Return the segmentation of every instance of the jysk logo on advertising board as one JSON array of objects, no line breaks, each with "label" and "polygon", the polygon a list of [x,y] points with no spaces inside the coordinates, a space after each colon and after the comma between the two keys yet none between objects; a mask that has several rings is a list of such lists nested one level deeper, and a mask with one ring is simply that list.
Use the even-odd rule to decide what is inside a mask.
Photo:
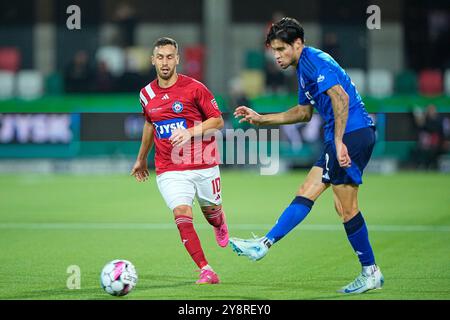
[{"label": "jysk logo on advertising board", "polygon": [[176,113],[178,113],[182,112],[183,108],[183,104],[181,102],[177,101],[172,105],[172,110]]},{"label": "jysk logo on advertising board", "polygon": [[187,126],[186,119],[182,118],[173,118],[175,119],[171,119],[160,121],[154,122],[153,124],[158,138],[161,139],[168,139],[171,135],[172,131],[176,129],[187,129]]},{"label": "jysk logo on advertising board", "polygon": [[74,129],[72,126],[79,118],[68,114],[8,114],[0,114],[0,145],[7,144],[69,144],[73,141]]}]

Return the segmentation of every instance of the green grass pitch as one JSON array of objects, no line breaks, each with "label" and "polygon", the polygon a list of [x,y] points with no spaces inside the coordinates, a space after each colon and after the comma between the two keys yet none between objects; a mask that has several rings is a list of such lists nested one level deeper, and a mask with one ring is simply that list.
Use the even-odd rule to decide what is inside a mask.
[{"label": "green grass pitch", "polygon": [[[149,182],[138,183],[128,176],[0,175],[0,236],[1,270],[0,299],[167,299],[172,300],[195,299],[312,299],[450,299],[450,176],[445,174],[405,172],[387,176],[367,174],[360,190],[360,207],[367,222],[376,258],[385,276],[385,288],[360,295],[346,296],[335,291],[355,278],[360,270],[359,263],[346,238],[344,229],[334,209],[331,190],[327,191],[316,203],[305,221],[281,241],[274,246],[263,260],[256,262],[235,255],[230,248],[221,248],[216,245],[213,231],[207,224],[198,207],[194,208],[194,222],[207,258],[221,278],[221,284],[213,286],[198,286],[193,283],[197,280],[196,267],[182,246],[171,212],[167,209],[159,193],[153,176]],[[264,234],[292,199],[307,172],[296,171],[276,176],[262,176],[246,171],[222,171],[222,194],[231,236],[250,237],[252,231],[258,235]],[[137,287],[127,296],[118,298],[107,295],[99,286],[99,274],[105,263],[116,258],[129,259],[136,266],[139,277]],[[69,275],[66,268],[71,265],[78,265],[81,271],[81,289],[69,290],[66,285]]]}]

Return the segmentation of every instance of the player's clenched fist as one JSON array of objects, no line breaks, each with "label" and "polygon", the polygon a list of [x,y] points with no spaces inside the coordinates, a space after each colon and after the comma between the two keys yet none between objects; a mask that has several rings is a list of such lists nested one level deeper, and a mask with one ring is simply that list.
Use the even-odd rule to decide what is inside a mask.
[{"label": "player's clenched fist", "polygon": [[351,159],[348,153],[348,151],[346,145],[342,142],[336,142],[336,147],[337,159],[339,163],[340,167],[347,168],[351,166]]},{"label": "player's clenched fist", "polygon": [[262,119],[261,115],[256,112],[250,108],[249,108],[245,106],[240,106],[235,109],[234,115],[236,119],[237,118],[242,117],[239,121],[239,123],[245,122],[249,122],[251,124],[256,125],[260,125],[262,121]]},{"label": "player's clenched fist", "polygon": [[131,171],[130,175],[135,177],[138,182],[143,182],[147,180],[149,175],[149,173],[146,161],[137,160],[134,165]]}]

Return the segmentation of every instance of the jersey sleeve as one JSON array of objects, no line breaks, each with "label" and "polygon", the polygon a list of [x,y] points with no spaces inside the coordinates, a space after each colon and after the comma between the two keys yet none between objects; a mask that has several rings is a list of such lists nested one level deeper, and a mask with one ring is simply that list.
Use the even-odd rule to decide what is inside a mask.
[{"label": "jersey sleeve", "polygon": [[195,98],[196,104],[199,109],[202,113],[207,119],[212,118],[217,118],[221,116],[221,112],[217,103],[213,95],[205,85],[199,83],[196,90],[196,94]]},{"label": "jersey sleeve", "polygon": [[299,83],[298,96],[298,103],[301,105],[306,105],[310,104],[310,103],[306,96],[305,92],[302,88],[300,84]]},{"label": "jersey sleeve", "polygon": [[335,85],[339,85],[340,83],[337,75],[333,68],[328,62],[324,61],[319,65],[319,67],[315,76],[316,76],[315,80],[317,84],[318,91],[316,92],[319,94],[324,92]]},{"label": "jersey sleeve", "polygon": [[145,111],[146,101],[147,101],[141,89],[139,100],[141,105],[142,114],[144,118],[145,118],[147,122],[151,123],[151,121],[149,117],[148,116]]}]

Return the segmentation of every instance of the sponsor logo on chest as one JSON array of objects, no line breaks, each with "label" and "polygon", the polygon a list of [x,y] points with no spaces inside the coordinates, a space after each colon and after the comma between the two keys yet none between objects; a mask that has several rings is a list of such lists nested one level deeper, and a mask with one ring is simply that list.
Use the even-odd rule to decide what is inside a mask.
[{"label": "sponsor logo on chest", "polygon": [[171,135],[173,130],[178,129],[187,129],[187,126],[186,119],[182,118],[173,118],[175,119],[170,119],[159,121],[153,122],[156,134],[159,139],[168,139]]}]

